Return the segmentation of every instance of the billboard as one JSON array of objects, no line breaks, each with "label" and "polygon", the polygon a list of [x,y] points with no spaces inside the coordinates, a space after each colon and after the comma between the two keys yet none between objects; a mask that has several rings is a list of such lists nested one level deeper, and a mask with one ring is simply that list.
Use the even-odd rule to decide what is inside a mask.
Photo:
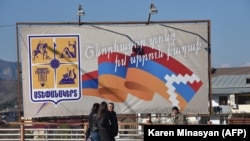
[{"label": "billboard", "polygon": [[172,106],[178,106],[183,113],[190,114],[209,114],[208,107],[210,83],[208,71],[210,67],[209,60],[209,33],[208,22],[166,23],[162,23],[144,24],[140,23],[136,24],[100,24],[72,25],[22,25],[19,29],[19,43],[21,51],[24,112],[25,117],[71,116],[74,115],[88,115],[93,103],[105,101],[115,103],[115,109],[118,114],[151,113],[167,113],[171,111]]}]

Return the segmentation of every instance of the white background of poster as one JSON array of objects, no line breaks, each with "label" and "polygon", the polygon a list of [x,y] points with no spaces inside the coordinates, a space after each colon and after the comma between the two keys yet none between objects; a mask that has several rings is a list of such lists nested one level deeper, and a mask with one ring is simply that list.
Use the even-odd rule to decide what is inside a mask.
[{"label": "white background of poster", "polygon": [[[184,113],[189,114],[208,114],[209,84],[209,51],[209,39],[208,22],[192,22],[190,23],[158,23],[146,25],[144,24],[121,24],[99,25],[84,25],[80,26],[76,25],[32,25],[30,26],[22,25],[20,29],[19,40],[19,44],[21,51],[22,71],[23,95],[24,117],[37,117],[60,116],[83,115],[88,115],[93,103],[97,102],[99,103],[103,101],[109,102],[109,100],[98,97],[86,95],[83,92],[81,99],[76,101],[68,101],[61,102],[56,105],[52,103],[35,103],[30,100],[29,69],[28,43],[27,36],[30,35],[68,35],[72,34],[76,35],[80,35],[81,72],[82,76],[86,73],[93,71],[98,70],[98,51],[102,51],[102,49],[117,46],[127,46],[129,48],[117,50],[116,51],[123,54],[130,55],[131,53],[131,47],[136,43],[145,45],[169,54],[171,49],[182,49],[186,46],[199,46],[199,48],[187,49],[184,51],[177,53],[172,52],[170,56],[182,63],[196,75],[203,83],[202,85],[188,103],[183,110]],[[152,100],[148,101],[142,100],[129,93],[128,94],[125,102],[115,102],[115,110],[118,114],[145,113],[169,113],[173,105],[156,92],[155,93]],[[173,35],[169,40],[160,41],[160,39],[167,37]],[[90,47],[92,50],[93,56],[89,55]]]}]

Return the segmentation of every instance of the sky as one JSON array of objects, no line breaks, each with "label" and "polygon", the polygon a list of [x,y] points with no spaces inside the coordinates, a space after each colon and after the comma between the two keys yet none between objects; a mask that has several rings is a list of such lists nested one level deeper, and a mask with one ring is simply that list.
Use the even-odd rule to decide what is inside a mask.
[{"label": "sky", "polygon": [[197,20],[210,20],[211,24],[211,66],[217,68],[240,67],[250,67],[250,1],[248,0],[98,0],[19,0],[0,0],[0,60],[15,62],[17,61],[17,55],[16,22],[78,22],[77,12],[79,4],[83,7],[85,14],[81,19],[82,21],[89,22],[106,22],[143,21],[147,22],[150,4],[154,3],[158,11],[158,14],[151,15],[151,21],[174,21]]}]

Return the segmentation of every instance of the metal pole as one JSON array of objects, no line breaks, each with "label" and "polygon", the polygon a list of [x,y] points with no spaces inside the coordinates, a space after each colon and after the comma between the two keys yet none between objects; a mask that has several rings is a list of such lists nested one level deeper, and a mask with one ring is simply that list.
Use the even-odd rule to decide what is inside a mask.
[{"label": "metal pole", "polygon": [[81,16],[79,16],[79,19],[78,24],[81,25]]},{"label": "metal pole", "polygon": [[85,14],[84,13],[83,9],[81,5],[80,4],[78,10],[77,15],[79,16],[78,19],[79,17],[78,25],[81,25],[81,16]]},{"label": "metal pole", "polygon": [[208,71],[209,75],[208,73],[209,79],[209,100],[210,104],[208,105],[210,105],[209,110],[211,116],[212,114],[212,105],[211,107],[212,103],[212,93],[211,78],[212,80],[211,75],[211,30],[210,28],[211,24],[209,19],[208,24],[208,65],[209,63]]},{"label": "metal pole", "polygon": [[20,76],[21,72],[20,63],[19,49],[18,34],[18,23],[16,23],[16,39],[17,55],[17,63],[18,67],[17,65],[18,69],[16,70],[18,70],[17,74],[18,74],[17,90],[18,104],[18,119],[20,123],[21,121],[21,100],[20,85],[21,81]]},{"label": "metal pole", "polygon": [[23,121],[20,121],[20,141],[25,141],[25,134],[24,129],[24,125]]},{"label": "metal pole", "polygon": [[147,24],[149,24],[150,23],[151,13],[149,13]]}]

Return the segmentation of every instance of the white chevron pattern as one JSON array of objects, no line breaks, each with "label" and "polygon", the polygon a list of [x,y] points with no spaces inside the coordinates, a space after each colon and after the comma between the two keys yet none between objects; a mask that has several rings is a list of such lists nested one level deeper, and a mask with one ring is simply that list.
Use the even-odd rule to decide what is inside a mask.
[{"label": "white chevron pattern", "polygon": [[170,75],[166,74],[168,75],[164,75],[166,76],[164,77],[167,82],[166,82],[165,86],[169,87],[168,88],[167,94],[168,93],[170,95],[169,100],[172,104],[179,107],[180,109],[179,105],[179,101],[177,99],[177,94],[175,92],[175,87],[173,85],[174,82],[178,84],[182,83],[181,82],[185,84],[188,82],[193,83],[195,81],[199,82],[201,80],[194,74],[191,75],[191,76],[187,74],[184,76],[180,75],[180,74],[176,76],[175,74]]}]

